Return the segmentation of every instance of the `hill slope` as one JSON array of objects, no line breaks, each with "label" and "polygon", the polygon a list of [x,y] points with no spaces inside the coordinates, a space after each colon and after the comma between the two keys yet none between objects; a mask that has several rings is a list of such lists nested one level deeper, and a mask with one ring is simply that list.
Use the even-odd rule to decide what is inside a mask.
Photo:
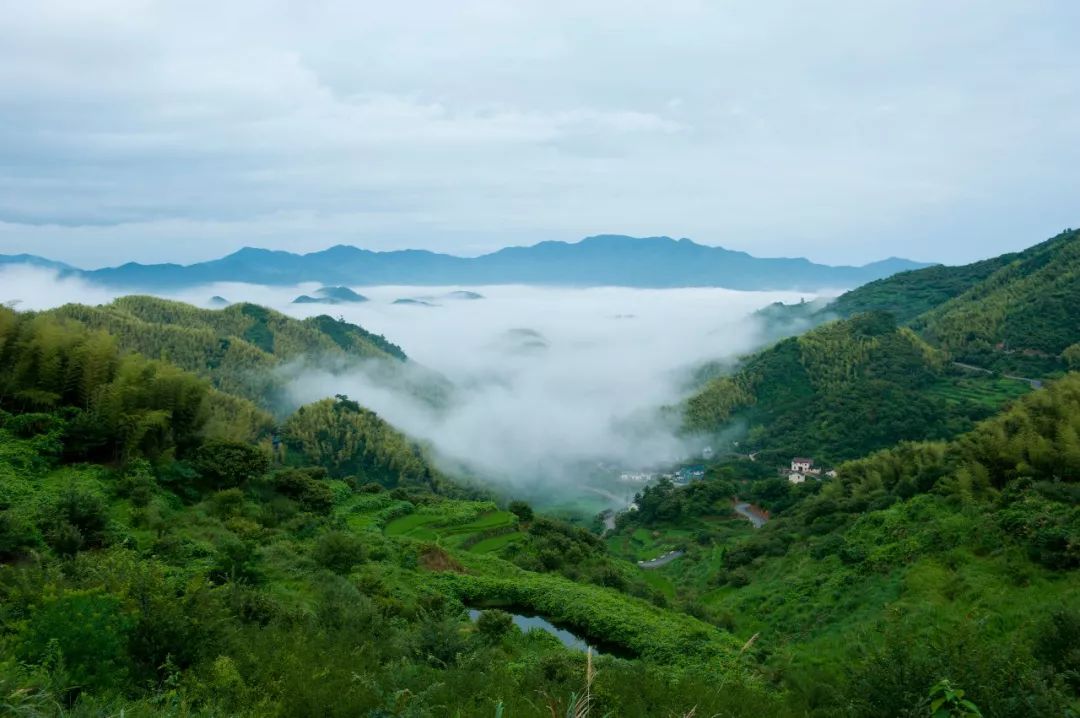
[{"label": "hill slope", "polygon": [[[694,596],[699,615],[724,616],[740,638],[756,637],[763,662],[794,694],[811,695],[819,710],[809,715],[900,716],[929,715],[927,689],[945,675],[990,717],[1069,716],[1080,704],[1080,603],[1080,374],[1070,374],[950,442],[908,443],[838,466],[838,478],[792,486],[784,478],[746,480],[750,462],[711,469],[709,479],[681,488],[659,485],[639,494],[640,510],[626,515],[609,541],[613,547],[632,546],[637,537],[682,548],[687,554],[660,572],[670,591]],[[732,493],[772,512],[763,528],[755,529],[732,511]]]},{"label": "hill slope", "polygon": [[[869,311],[887,311],[893,314],[901,324],[913,323],[918,318],[954,300],[954,309],[965,303],[979,301],[993,293],[1009,291],[1006,286],[1027,279],[1028,288],[1019,290],[1033,307],[1041,300],[1033,288],[1055,274],[1075,275],[1076,248],[1080,240],[1080,231],[1067,230],[1057,236],[1017,253],[1011,253],[961,266],[936,266],[902,272],[870,282],[845,293],[829,302],[794,305],[772,305],[761,312],[761,316],[775,328],[773,333],[796,332],[808,326]],[[1061,286],[1062,293],[1067,297],[1075,297],[1075,285]]]},{"label": "hill slope", "polygon": [[108,332],[124,350],[164,359],[211,380],[218,389],[247,398],[267,407],[274,407],[280,398],[277,391],[282,379],[273,371],[288,362],[300,360],[347,363],[373,361],[384,369],[388,379],[395,375],[395,368],[407,361],[404,351],[381,336],[324,315],[301,320],[252,304],[236,304],[220,310],[201,309],[182,303],[152,297],[129,296],[102,306],[66,305],[45,314],[76,321],[87,327]]},{"label": "hill slope", "polygon": [[343,245],[304,255],[248,247],[222,259],[185,266],[174,264],[142,265],[133,263],[91,271],[73,270],[67,272],[112,287],[159,290],[222,281],[236,281],[273,285],[288,285],[311,281],[332,285],[453,285],[528,284],[592,286],[673,287],[705,286],[738,289],[815,289],[855,286],[902,271],[926,265],[894,258],[858,267],[833,267],[795,258],[757,258],[745,253],[664,237],[637,238],[604,234],[575,243],[545,242],[529,247],[511,247],[472,259],[416,250],[376,252]]},{"label": "hill slope", "polygon": [[741,451],[766,451],[763,460],[777,460],[796,455],[813,456],[828,462],[852,458],[903,440],[946,437],[971,427],[971,422],[989,415],[1000,403],[1027,390],[1021,381],[1003,387],[991,377],[961,377],[949,366],[946,355],[928,345],[908,328],[898,327],[888,312],[871,312],[821,326],[796,338],[788,338],[746,359],[734,374],[715,378],[686,403],[686,424],[693,431],[718,432],[730,425],[746,425]]},{"label": "hill slope", "polygon": [[1064,234],[1009,259],[998,270],[966,291],[912,320],[912,326],[930,341],[952,353],[958,360],[992,368],[1031,372],[1035,375],[1061,368],[1063,351],[1080,340],[1080,230]]}]

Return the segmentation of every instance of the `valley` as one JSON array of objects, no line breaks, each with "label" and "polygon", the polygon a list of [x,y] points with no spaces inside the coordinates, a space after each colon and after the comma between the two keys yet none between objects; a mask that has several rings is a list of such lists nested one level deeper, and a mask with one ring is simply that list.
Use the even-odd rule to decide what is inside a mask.
[{"label": "valley", "polygon": [[[0,663],[0,679],[21,711],[44,711],[51,700],[82,712],[294,714],[312,705],[329,714],[415,714],[538,715],[535,694],[569,707],[583,685],[617,714],[901,716],[896,706],[924,706],[937,681],[962,684],[987,716],[1051,715],[1077,707],[1072,638],[1080,635],[1077,478],[1080,474],[1080,385],[1070,363],[1080,332],[1066,319],[1041,355],[993,361],[940,328],[948,310],[971,314],[990,290],[1006,297],[1032,291],[1022,255],[993,270],[932,267],[828,300],[790,305],[800,295],[700,290],[588,290],[371,287],[356,301],[294,303],[300,289],[216,284],[191,290],[200,297],[231,297],[229,305],[199,308],[177,297],[123,296],[95,306],[56,301],[77,286],[60,277],[53,307],[0,311],[0,638],[16,662]],[[818,315],[801,334],[776,337],[777,316],[846,306],[867,292],[901,303],[923,272],[939,305],[905,318],[880,307],[833,319]],[[1076,271],[1076,233],[1031,250],[1057,286]],[[429,308],[401,305],[401,296],[443,297]],[[1015,326],[995,313],[991,339]]]}]

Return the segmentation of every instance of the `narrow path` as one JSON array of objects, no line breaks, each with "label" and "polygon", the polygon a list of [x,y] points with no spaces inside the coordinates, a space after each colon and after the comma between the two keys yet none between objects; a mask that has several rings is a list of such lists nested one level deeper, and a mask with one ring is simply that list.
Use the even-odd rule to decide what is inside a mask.
[{"label": "narrow path", "polygon": [[639,561],[638,566],[643,569],[654,569],[659,568],[668,564],[684,555],[685,551],[676,550],[671,551],[656,559],[648,561]]},{"label": "narrow path", "polygon": [[[1004,374],[1001,375],[1005,378],[1026,382],[1034,389],[1041,389],[1043,385],[1043,380]],[[989,369],[959,362],[953,362],[953,365],[967,370],[974,371],[986,374],[991,374],[996,373]]]}]

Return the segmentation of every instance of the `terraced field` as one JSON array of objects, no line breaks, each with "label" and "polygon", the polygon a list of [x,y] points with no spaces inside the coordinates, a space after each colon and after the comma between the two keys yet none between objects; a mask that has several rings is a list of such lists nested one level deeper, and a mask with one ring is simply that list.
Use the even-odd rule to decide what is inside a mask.
[{"label": "terraced field", "polygon": [[406,537],[433,542],[448,548],[463,548],[480,554],[495,551],[514,541],[522,539],[524,534],[516,530],[517,518],[510,512],[495,510],[484,513],[465,523],[461,523],[460,518],[446,513],[427,513],[417,512],[390,521],[383,530],[387,536]]},{"label": "terraced field", "polygon": [[930,390],[931,394],[939,397],[950,403],[960,405],[974,405],[993,410],[998,409],[1007,403],[1031,391],[1030,385],[1025,381],[1001,377],[983,376],[971,376],[969,377],[952,377],[943,379]]}]

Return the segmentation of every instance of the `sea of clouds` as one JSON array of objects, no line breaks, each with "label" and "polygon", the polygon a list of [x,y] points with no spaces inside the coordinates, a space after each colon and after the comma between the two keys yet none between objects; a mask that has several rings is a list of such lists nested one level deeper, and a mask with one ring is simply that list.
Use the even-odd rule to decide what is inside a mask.
[{"label": "sea of clouds", "polygon": [[[359,304],[292,304],[296,295],[313,293],[319,286],[274,287],[239,284],[218,284],[160,294],[205,307],[212,296],[261,304],[299,318],[325,313],[358,324],[399,344],[413,361],[446,377],[455,387],[448,405],[440,409],[387,383],[361,365],[347,372],[311,364],[289,370],[288,396],[295,405],[343,393],[370,408],[407,433],[430,444],[446,465],[465,466],[478,477],[524,487],[581,480],[583,466],[606,464],[630,468],[657,467],[683,460],[702,447],[678,434],[678,414],[661,410],[685,398],[693,371],[707,361],[732,360],[763,343],[762,327],[751,314],[767,304],[811,297],[789,292],[745,292],[714,288],[652,290],[624,288],[559,288],[520,286],[458,287],[355,287],[370,300]],[[69,302],[104,303],[123,293],[35,268],[0,268],[0,301],[19,300],[19,309],[43,309]],[[480,299],[457,298],[452,292],[465,289],[483,295]],[[428,304],[394,304],[398,299],[418,299]]]}]

